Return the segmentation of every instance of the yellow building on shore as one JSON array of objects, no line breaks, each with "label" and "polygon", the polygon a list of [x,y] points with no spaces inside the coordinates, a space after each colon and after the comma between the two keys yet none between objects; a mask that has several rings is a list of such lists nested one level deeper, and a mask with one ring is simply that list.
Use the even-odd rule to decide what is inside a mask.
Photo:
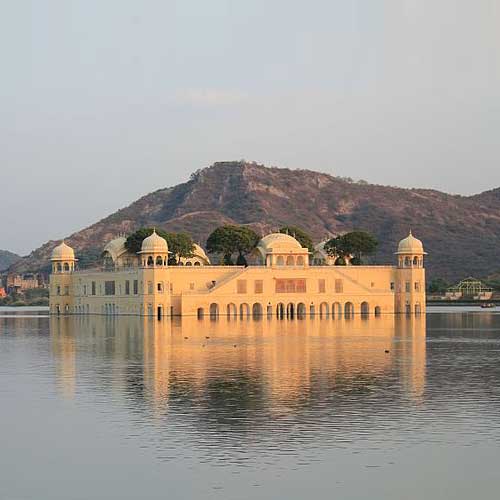
[{"label": "yellow building on shore", "polygon": [[202,247],[196,245],[193,258],[181,259],[180,265],[168,265],[168,246],[166,240],[154,232],[143,241],[139,254],[132,254],[125,248],[125,238],[117,238],[104,247],[102,268],[91,270],[77,270],[75,254],[72,248],[63,242],[53,250],[50,283],[50,313],[55,314],[82,314],[162,316],[233,317],[303,317],[307,315],[341,315],[420,314],[425,312],[425,288],[424,249],[421,241],[410,234],[398,244],[395,266],[348,266],[322,265],[309,265],[314,261],[309,251],[290,235],[274,232],[261,239],[256,250],[260,265],[242,266],[212,266]]}]

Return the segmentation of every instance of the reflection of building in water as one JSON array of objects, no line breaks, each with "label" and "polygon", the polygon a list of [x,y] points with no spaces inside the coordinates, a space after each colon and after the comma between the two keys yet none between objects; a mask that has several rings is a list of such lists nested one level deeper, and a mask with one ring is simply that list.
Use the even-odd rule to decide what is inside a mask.
[{"label": "reflection of building in water", "polygon": [[76,353],[74,333],[74,325],[71,321],[71,318],[61,318],[51,322],[51,328],[52,350],[54,356],[57,360],[56,366],[57,378],[63,393],[66,398],[73,398],[75,393],[76,371]]},{"label": "reflection of building in water", "polygon": [[53,250],[50,295],[51,312],[55,314],[90,314],[156,316],[161,317],[167,315],[227,317],[277,317],[332,316],[360,314],[375,316],[394,313],[419,314],[425,311],[425,273],[423,260],[425,254],[422,243],[410,234],[398,244],[397,266],[338,266],[330,259],[322,259],[323,265],[310,265],[310,253],[292,236],[280,233],[267,235],[260,242],[255,252],[261,265],[245,267],[235,266],[212,266],[201,247],[196,246],[195,257],[181,260],[180,266],[168,266],[168,242],[155,233],[143,240],[141,252],[135,255],[128,252],[123,237],[110,242],[104,249],[102,269],[79,271],[75,269],[76,261],[74,251],[64,242]]},{"label": "reflection of building in water", "polygon": [[[290,322],[275,320],[234,320],[225,318],[214,321],[208,319],[184,318],[173,321],[158,321],[147,318],[106,318],[95,316],[53,319],[51,323],[54,349],[61,361],[60,378],[71,388],[68,378],[78,376],[75,370],[75,345],[81,346],[83,357],[90,352],[98,359],[106,358],[107,373],[95,373],[97,387],[119,387],[149,402],[158,413],[165,413],[169,403],[192,405],[197,400],[213,405],[216,413],[218,405],[226,406],[230,400],[238,409],[272,408],[275,413],[284,414],[312,406],[334,394],[347,398],[351,393],[361,398],[375,387],[384,388],[388,379],[399,378],[405,393],[418,402],[422,396],[425,383],[425,318],[410,318],[388,315],[367,320],[359,316],[349,319],[307,319]],[[78,335],[81,342],[75,344],[74,335]]]}]

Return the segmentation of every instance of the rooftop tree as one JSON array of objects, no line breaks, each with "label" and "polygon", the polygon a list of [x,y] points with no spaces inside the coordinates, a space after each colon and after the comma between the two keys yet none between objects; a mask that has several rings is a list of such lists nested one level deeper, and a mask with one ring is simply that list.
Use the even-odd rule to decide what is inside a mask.
[{"label": "rooftop tree", "polygon": [[215,229],[209,236],[206,243],[206,248],[209,253],[218,253],[223,255],[223,261],[225,265],[233,265],[233,255],[238,254],[236,265],[248,265],[245,256],[252,252],[257,245],[260,238],[252,229],[245,226],[225,225]]},{"label": "rooftop tree", "polygon": [[287,225],[279,229],[280,233],[288,234],[292,236],[300,243],[302,247],[308,248],[310,252],[314,252],[314,246],[313,241],[310,235],[299,227]]},{"label": "rooftop tree", "polygon": [[353,231],[333,238],[325,243],[324,250],[331,256],[336,256],[339,258],[339,262],[344,261],[346,257],[351,257],[350,261],[352,265],[361,265],[363,256],[370,255],[376,251],[378,244],[378,242],[373,235],[364,231]]}]

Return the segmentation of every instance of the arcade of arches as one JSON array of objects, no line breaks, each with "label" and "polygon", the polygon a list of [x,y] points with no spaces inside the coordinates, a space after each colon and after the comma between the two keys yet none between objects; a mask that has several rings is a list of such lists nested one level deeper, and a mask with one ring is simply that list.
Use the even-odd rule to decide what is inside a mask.
[{"label": "arcade of arches", "polygon": [[[348,318],[352,317],[356,314],[362,315],[360,317],[379,316],[383,313],[380,305],[372,305],[365,301],[358,304],[350,302],[343,303],[337,302],[332,303],[322,302],[318,304],[313,303],[307,304],[303,302],[283,302],[263,304],[257,302],[252,304],[246,303],[237,304],[232,302],[227,304],[211,303],[207,310],[201,306],[197,310],[197,317],[202,318],[208,316],[213,319],[221,317],[234,318],[249,318],[276,317],[280,319],[289,318],[287,319],[302,318],[310,316],[318,316],[322,318],[339,318],[343,317]],[[415,313],[420,315],[421,311],[419,304],[415,309]],[[411,313],[407,309],[405,313]]]}]

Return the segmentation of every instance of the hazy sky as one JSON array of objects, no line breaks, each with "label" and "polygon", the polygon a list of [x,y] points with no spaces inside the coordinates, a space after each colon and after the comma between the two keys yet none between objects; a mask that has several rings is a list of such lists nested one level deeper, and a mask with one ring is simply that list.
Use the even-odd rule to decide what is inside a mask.
[{"label": "hazy sky", "polygon": [[219,160],[246,159],[289,168],[308,168],[383,184],[439,188],[451,192],[472,193],[500,186],[500,2],[496,0],[253,0],[249,1],[191,0],[0,0],[0,177],[1,185],[0,248],[26,253],[47,240],[63,237],[105,216],[153,190],[186,180],[191,172]]}]

